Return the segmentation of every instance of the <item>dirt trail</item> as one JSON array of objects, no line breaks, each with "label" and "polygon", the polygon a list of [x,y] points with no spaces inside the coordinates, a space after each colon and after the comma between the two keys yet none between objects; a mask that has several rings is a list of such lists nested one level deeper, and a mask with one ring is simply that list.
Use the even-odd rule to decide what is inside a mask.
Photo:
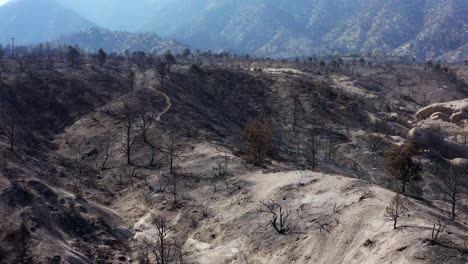
[{"label": "dirt trail", "polygon": [[172,105],[171,101],[168,95],[163,92],[160,91],[155,89],[156,92],[164,97],[165,97],[166,102],[167,106],[166,107],[156,118],[157,121],[160,121],[161,117],[171,109]]},{"label": "dirt trail", "polygon": [[136,76],[135,83],[136,89],[152,89],[157,93],[165,98],[166,104],[166,106],[162,112],[157,115],[156,120],[160,121],[162,116],[168,112],[172,107],[171,99],[170,98],[167,94],[163,92],[158,89],[156,77],[154,72],[150,70],[142,73],[138,73]]}]

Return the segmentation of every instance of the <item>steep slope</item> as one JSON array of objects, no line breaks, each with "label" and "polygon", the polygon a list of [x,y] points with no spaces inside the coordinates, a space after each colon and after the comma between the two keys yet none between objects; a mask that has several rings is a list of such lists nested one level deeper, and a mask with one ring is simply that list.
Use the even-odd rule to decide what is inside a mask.
[{"label": "steep slope", "polygon": [[135,33],[112,31],[99,28],[89,28],[80,32],[62,37],[54,41],[53,43],[69,45],[77,45],[82,49],[94,52],[100,48],[104,48],[106,51],[122,53],[127,50],[130,51],[141,51],[155,53],[162,53],[168,50],[180,53],[185,47],[174,42],[162,40],[156,33]]},{"label": "steep slope", "polygon": [[0,6],[0,16],[3,20],[0,24],[0,30],[1,42],[7,42],[10,37],[16,37],[17,44],[28,44],[51,40],[63,35],[79,31],[87,27],[94,26],[93,23],[85,19],[75,12],[64,7],[54,0],[14,0]]},{"label": "steep slope", "polygon": [[[93,168],[87,167],[75,172],[75,161],[55,154],[48,138],[57,133],[97,106],[102,105],[128,90],[126,76],[109,67],[93,71],[87,68],[70,72],[62,65],[51,71],[34,71],[28,79],[16,70],[14,62],[2,62],[11,70],[11,74],[0,76],[0,107],[2,114],[0,121],[0,156],[0,263],[19,263],[17,252],[19,247],[24,247],[24,263],[118,263],[118,258],[124,255],[127,235],[123,226],[125,220],[115,212],[103,206],[112,194],[94,184]],[[27,128],[16,134],[15,151],[7,150],[4,130],[6,122],[13,122],[21,118],[21,128]],[[85,181],[72,180],[78,174],[87,177]],[[92,194],[95,198],[88,200],[85,196]],[[11,78],[16,78],[16,83],[11,83]],[[27,256],[35,259],[29,262]],[[22,233],[21,224],[25,227]]]},{"label": "steep slope", "polygon": [[113,30],[139,32],[155,32],[168,39],[173,39],[190,46],[204,50],[227,51],[277,57],[309,56],[319,54],[339,52],[346,53],[350,52],[361,53],[372,51],[378,53],[389,53],[414,57],[420,60],[437,59],[460,63],[467,58],[466,47],[468,36],[468,4],[463,0],[416,0],[412,1],[400,0],[300,0],[296,1],[280,0],[275,1],[263,0],[242,1],[222,0],[191,0],[171,1],[167,0],[117,1],[104,0],[90,1],[59,0],[60,3],[103,27]]},{"label": "steep slope", "polygon": [[[340,0],[304,0],[291,2],[286,0],[272,1],[261,0],[249,1],[222,1],[199,0],[195,1],[161,3],[141,29],[154,30],[165,36],[171,37],[199,48],[220,50],[225,49],[241,53],[251,53],[267,56],[282,56],[286,57],[336,52],[360,52],[371,51],[413,56],[419,59],[434,59],[447,52],[457,49],[466,44],[467,35],[468,7],[465,0],[445,0],[441,1],[425,0],[410,1],[400,0],[385,1],[381,0],[364,0],[360,1]],[[466,57],[467,53],[463,52],[448,60],[459,61]]]},{"label": "steep slope", "polygon": [[466,65],[467,58],[466,54],[468,54],[468,44],[466,44],[454,50],[447,52],[440,56],[437,60],[443,61],[447,61],[451,62],[460,63],[460,64],[465,63]]},{"label": "steep slope", "polygon": [[[194,264],[371,263],[463,264],[467,261],[468,209],[466,201],[459,203],[457,220],[450,221],[449,204],[442,201],[437,188],[445,175],[443,165],[458,157],[455,152],[446,158],[425,147],[413,160],[424,166],[423,181],[410,184],[407,207],[410,211],[402,216],[396,231],[385,215],[385,208],[396,193],[392,190],[398,183],[385,172],[384,147],[406,141],[409,130],[416,126],[415,115],[424,105],[467,98],[467,84],[457,81],[451,72],[415,66],[375,62],[370,66],[348,64],[338,67],[224,56],[195,56],[186,58],[179,57],[162,86],[154,69],[140,68],[130,59],[110,57],[104,66],[86,59],[77,67],[68,66],[64,57],[54,57],[51,67],[43,68],[43,60],[32,60],[29,68],[23,73],[17,59],[6,58],[2,61],[7,70],[0,77],[0,106],[3,113],[17,113],[0,115],[0,263],[14,263],[19,245],[26,244],[28,251],[36,256],[36,263],[123,263],[140,261],[154,241],[158,216],[164,217],[170,234],[167,238],[176,240],[175,247],[183,252],[185,262]],[[248,120],[265,115],[271,117],[273,132],[270,141],[274,149],[261,167],[246,162],[248,145],[242,132]],[[285,234],[278,234],[271,226],[271,217],[262,202],[276,201],[290,216],[286,223],[292,228]],[[439,218],[448,225],[437,240],[431,242],[432,226]],[[9,127],[22,120],[13,152],[9,148]],[[312,136],[317,143],[316,164],[312,168],[310,158]],[[21,224],[27,228],[27,239],[17,240]],[[466,74],[466,66],[450,67]],[[461,192],[467,193],[468,186],[462,186]],[[453,135],[446,140],[460,140]]]},{"label": "steep slope", "polygon": [[449,1],[426,1],[423,15],[422,25],[416,36],[409,41],[400,46],[395,52],[398,54],[413,56],[419,58],[435,58],[446,53],[452,53],[450,57],[442,57],[449,61],[460,62],[468,58],[468,53],[466,53],[466,46],[468,42],[468,4],[466,1],[454,0]]},{"label": "steep slope", "polygon": [[[71,157],[77,154],[82,145],[85,153],[97,148],[98,159],[105,158],[106,148],[113,152],[100,182],[119,194],[113,205],[116,211],[124,215],[135,234],[133,242],[137,249],[149,244],[156,237],[155,220],[159,216],[165,217],[188,262],[213,264],[222,263],[279,263],[452,263],[460,264],[465,262],[467,253],[463,246],[468,230],[465,225],[466,217],[465,213],[456,224],[451,224],[442,234],[443,247],[430,242],[433,221],[447,213],[430,200],[408,199],[409,211],[400,221],[401,228],[393,230],[392,225],[385,217],[385,209],[395,193],[372,184],[362,178],[384,177],[381,156],[376,150],[375,157],[367,156],[372,150],[359,141],[378,136],[393,143],[401,142],[407,130],[397,123],[411,122],[411,111],[419,108],[418,103],[403,99],[404,89],[399,90],[384,78],[374,82],[364,79],[354,81],[340,74],[324,76],[283,65],[270,65],[259,72],[242,70],[220,69],[219,66],[205,67],[197,78],[188,66],[176,66],[164,88],[160,86],[152,70],[138,73],[136,90],[109,104],[101,111],[87,115],[55,138],[59,154]],[[178,126],[179,134],[176,141],[178,152],[175,163],[178,180],[178,205],[173,205],[173,192],[166,189],[171,187],[168,160],[151,166],[147,165],[149,154],[140,138],[132,160],[139,166],[134,178],[124,169],[127,157],[118,150],[125,138],[125,125],[115,118],[123,102],[133,102],[154,114],[163,114],[148,131],[148,140],[166,149],[171,128]],[[297,171],[301,154],[295,141],[301,138],[301,132],[294,132],[286,123],[291,114],[290,93],[300,93],[304,116],[310,116],[311,110],[323,128],[335,123],[334,131],[323,132],[334,134],[339,142],[337,163],[328,163],[320,156],[321,169],[330,172],[322,173],[305,169]],[[236,122],[253,113],[267,113],[273,117],[282,134],[281,142],[277,142],[283,160],[270,162],[261,168],[247,164],[241,157],[242,149],[237,134],[242,125]],[[261,202],[275,201],[291,212],[287,222],[292,229],[287,235],[278,235],[271,226],[271,217]],[[384,119],[390,134],[377,127],[377,133],[372,133],[364,120],[367,115]],[[342,176],[351,173],[344,156],[352,152],[360,155],[359,169],[355,169],[354,179]],[[385,114],[373,107],[390,103],[394,120],[386,119]],[[458,98],[464,97],[453,87],[447,87],[446,93]],[[218,96],[225,94],[224,111],[221,116]],[[217,176],[219,165],[226,166],[227,176]],[[135,260],[141,257],[142,251],[135,250],[132,255]],[[330,86],[321,86],[326,79],[334,83]],[[416,89],[415,99],[425,92]],[[429,187],[424,187],[428,197],[432,195]],[[306,120],[297,127],[311,125]],[[371,76],[379,76],[383,73],[378,70]],[[124,175],[119,184],[116,175]],[[426,83],[420,87],[429,90]],[[434,98],[442,99],[433,92]],[[426,180],[430,183],[428,172]]]}]

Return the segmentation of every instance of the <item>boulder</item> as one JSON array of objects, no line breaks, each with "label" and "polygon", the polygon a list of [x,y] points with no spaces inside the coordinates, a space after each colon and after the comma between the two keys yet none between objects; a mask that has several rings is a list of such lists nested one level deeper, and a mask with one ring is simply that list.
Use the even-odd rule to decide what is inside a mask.
[{"label": "boulder", "polygon": [[463,167],[468,168],[468,159],[456,158],[458,159],[451,160],[451,164],[454,166],[459,167]]},{"label": "boulder", "polygon": [[432,104],[428,106],[423,108],[416,113],[416,117],[419,121],[430,118],[431,119],[439,119],[444,121],[448,121],[456,123],[462,123],[468,120],[468,98],[465,99],[443,103]]},{"label": "boulder", "polygon": [[440,120],[448,122],[450,122],[450,116],[442,112],[436,112],[432,114],[429,118],[433,120]]},{"label": "boulder", "polygon": [[408,132],[408,138],[415,142],[416,144],[421,145],[432,150],[438,152],[442,156],[449,159],[455,159],[457,158],[468,159],[468,146],[463,145],[447,140],[436,134],[426,129],[422,128],[414,128]]},{"label": "boulder", "polygon": [[452,114],[450,117],[450,121],[457,124],[467,122],[468,118],[468,112],[459,112]]}]

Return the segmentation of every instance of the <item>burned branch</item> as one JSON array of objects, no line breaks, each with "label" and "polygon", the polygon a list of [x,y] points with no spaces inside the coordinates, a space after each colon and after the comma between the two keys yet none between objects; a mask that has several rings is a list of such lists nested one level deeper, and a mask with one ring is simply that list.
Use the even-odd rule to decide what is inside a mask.
[{"label": "burned branch", "polygon": [[282,208],[282,206],[272,200],[270,200],[266,202],[261,202],[265,209],[262,212],[270,213],[271,219],[268,224],[269,225],[270,225],[274,228],[276,232],[282,235],[286,235],[287,233],[290,229],[290,227],[288,223],[288,218],[289,218],[291,214],[291,210],[289,209],[286,210]]}]

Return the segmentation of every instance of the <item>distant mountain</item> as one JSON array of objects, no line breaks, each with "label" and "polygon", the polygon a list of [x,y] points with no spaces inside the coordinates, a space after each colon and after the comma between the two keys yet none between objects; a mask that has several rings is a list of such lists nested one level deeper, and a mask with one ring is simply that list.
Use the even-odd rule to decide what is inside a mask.
[{"label": "distant mountain", "polygon": [[186,47],[176,44],[175,42],[162,40],[156,33],[138,33],[120,32],[102,29],[103,28],[89,28],[80,32],[62,37],[53,42],[57,44],[70,45],[77,45],[82,49],[90,51],[96,51],[100,48],[104,48],[107,52],[112,52],[112,51],[121,53],[127,50],[131,51],[142,51],[154,53],[162,53],[168,50],[170,50],[175,53],[179,53]]},{"label": "distant mountain", "polygon": [[[119,31],[142,32],[155,32],[166,39],[172,39],[189,46],[203,50],[228,51],[240,54],[246,53],[260,56],[283,57],[305,56],[334,53],[358,53],[371,52],[410,56],[422,60],[432,59],[459,62],[467,60],[468,28],[468,0],[251,0],[109,0],[17,0],[0,8],[0,16],[4,21],[0,27],[0,36],[8,39],[12,34],[29,41],[41,39],[81,30],[85,24],[95,23],[101,27]],[[20,4],[29,5],[29,8],[17,8]],[[47,4],[53,8],[43,8]]]},{"label": "distant mountain", "polygon": [[82,15],[89,20],[94,22],[102,27],[114,30],[126,31],[134,29],[140,25],[141,25],[141,19],[150,16],[153,9],[156,4],[155,1],[163,1],[161,0],[82,0],[56,0],[66,7],[74,10]]},{"label": "distant mountain", "polygon": [[467,58],[465,45],[468,39],[468,2],[464,0],[291,0],[254,0],[244,1],[222,0],[181,0],[158,2],[153,11],[139,29],[156,31],[163,36],[173,38],[198,48],[218,50],[225,49],[240,53],[248,53],[266,56],[281,56],[286,57],[336,52],[361,52],[368,51],[414,56],[420,60],[442,58],[452,61],[460,61]]},{"label": "distant mountain", "polygon": [[95,24],[85,19],[74,11],[66,8],[54,0],[12,0],[5,4],[0,6],[0,16],[1,20],[0,27],[0,42],[6,42],[12,37],[17,37],[17,44],[30,44],[53,39],[63,35],[79,31],[87,27],[96,26]]},{"label": "distant mountain", "polygon": [[454,62],[461,63],[465,63],[468,59],[468,44],[466,44],[456,49],[445,53],[437,58],[437,60],[444,61]]}]

